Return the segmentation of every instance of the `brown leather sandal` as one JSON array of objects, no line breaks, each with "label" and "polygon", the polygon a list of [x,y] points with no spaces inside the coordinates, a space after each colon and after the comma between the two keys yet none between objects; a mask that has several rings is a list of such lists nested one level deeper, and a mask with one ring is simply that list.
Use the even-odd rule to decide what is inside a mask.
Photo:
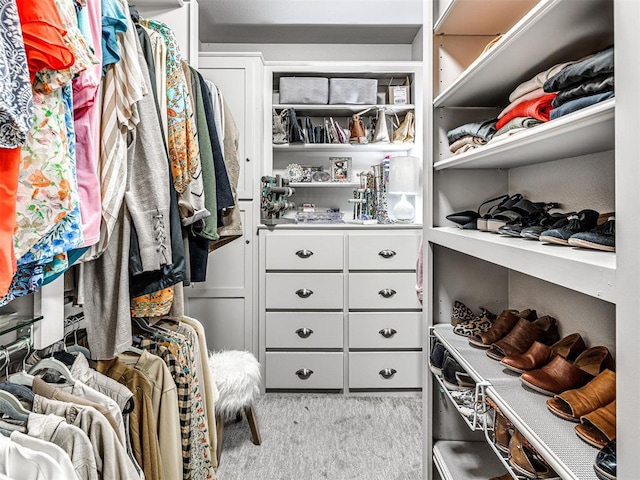
[{"label": "brown leather sandal", "polygon": [[616,396],[616,375],[613,371],[606,369],[586,385],[580,388],[566,391],[546,401],[549,411],[562,418],[571,421],[578,422],[580,418],[596,410],[609,404],[615,400]]},{"label": "brown leather sandal", "polygon": [[532,345],[534,341],[540,341],[544,343],[555,343],[558,339],[557,320],[549,315],[539,318],[532,322],[528,321],[524,319],[520,319],[509,333],[505,337],[494,343],[486,353],[492,359],[499,360],[508,355],[517,355],[523,353]]},{"label": "brown leather sandal", "polygon": [[492,344],[505,337],[522,317],[528,320],[535,320],[536,316],[535,311],[528,309],[521,312],[514,310],[503,310],[494,321],[492,326],[488,331],[479,333],[476,335],[469,337],[469,343],[473,346],[484,348],[490,348]]},{"label": "brown leather sandal", "polygon": [[534,390],[549,396],[558,395],[568,390],[577,389],[585,385],[605,369],[615,370],[615,364],[608,349],[604,346],[590,347],[579,355],[574,364],[560,356],[554,357],[548,364],[539,369],[523,373],[520,378],[521,382],[526,386]]},{"label": "brown leather sandal", "polygon": [[575,427],[576,434],[583,440],[594,447],[601,448],[616,438],[616,401],[613,402],[586,415],[580,418],[581,423]]},{"label": "brown leather sandal", "polygon": [[495,403],[491,398],[487,398],[487,402],[491,408],[495,411],[494,440],[494,443],[497,449],[505,453],[509,453],[509,446],[512,433],[514,430],[513,424],[507,419]]},{"label": "brown leather sandal", "polygon": [[510,446],[510,463],[517,472],[531,478],[552,480],[561,479],[558,475],[546,461],[538,452],[526,445],[524,441],[524,437],[516,430],[511,437]]},{"label": "brown leather sandal", "polygon": [[559,355],[568,360],[573,360],[587,348],[583,339],[579,333],[574,333],[565,337],[554,344],[550,347],[538,341],[534,342],[527,351],[519,355],[511,355],[505,356],[500,363],[508,369],[519,373],[540,368],[549,362],[555,355]]}]

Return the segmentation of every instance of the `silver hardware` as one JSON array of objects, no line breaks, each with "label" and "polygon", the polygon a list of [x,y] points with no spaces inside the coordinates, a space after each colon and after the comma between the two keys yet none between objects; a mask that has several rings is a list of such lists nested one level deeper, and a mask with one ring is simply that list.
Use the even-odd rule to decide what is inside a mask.
[{"label": "silver hardware", "polygon": [[378,255],[386,259],[391,258],[396,255],[396,252],[392,250],[388,249],[386,249],[379,252]]},{"label": "silver hardware", "polygon": [[388,288],[384,289],[383,289],[378,292],[382,297],[386,298],[390,298],[394,296],[397,292],[395,290]]},{"label": "silver hardware", "polygon": [[313,291],[309,289],[303,288],[304,289],[300,289],[295,292],[300,298],[307,298],[311,296],[314,292]]},{"label": "silver hardware", "polygon": [[385,368],[381,370],[380,369],[379,373],[383,378],[388,379],[392,378],[397,372],[398,371],[392,368]]},{"label": "silver hardware", "polygon": [[296,253],[297,256],[304,259],[308,258],[313,255],[313,252],[309,250],[305,249],[301,249],[303,250],[298,250]]},{"label": "silver hardware", "polygon": [[299,378],[305,380],[309,378],[314,372],[311,369],[303,368],[298,370],[295,373]]},{"label": "silver hardware", "polygon": [[388,339],[389,338],[393,337],[397,332],[395,329],[391,328],[384,328],[379,331],[379,334]]},{"label": "silver hardware", "polygon": [[301,338],[307,338],[312,334],[314,333],[313,330],[305,327],[304,328],[300,328],[295,331],[296,334]]}]

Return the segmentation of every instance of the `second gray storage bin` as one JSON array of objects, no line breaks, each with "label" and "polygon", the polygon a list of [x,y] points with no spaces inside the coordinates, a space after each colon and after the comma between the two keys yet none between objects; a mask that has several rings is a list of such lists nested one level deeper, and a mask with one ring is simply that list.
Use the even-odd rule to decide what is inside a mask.
[{"label": "second gray storage bin", "polygon": [[377,103],[377,89],[378,81],[374,79],[348,78],[331,78],[329,81],[329,104],[354,104],[373,105]]}]

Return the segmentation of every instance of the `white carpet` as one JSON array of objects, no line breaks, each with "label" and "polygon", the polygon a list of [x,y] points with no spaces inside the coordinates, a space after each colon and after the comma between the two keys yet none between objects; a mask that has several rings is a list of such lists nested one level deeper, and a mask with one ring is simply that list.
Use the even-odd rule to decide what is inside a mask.
[{"label": "white carpet", "polygon": [[336,394],[277,394],[269,393],[258,398],[256,409],[262,441],[262,446],[255,446],[251,441],[250,431],[245,417],[241,423],[230,422],[226,424],[220,465],[218,471],[217,480],[422,480],[421,397],[365,397]]}]

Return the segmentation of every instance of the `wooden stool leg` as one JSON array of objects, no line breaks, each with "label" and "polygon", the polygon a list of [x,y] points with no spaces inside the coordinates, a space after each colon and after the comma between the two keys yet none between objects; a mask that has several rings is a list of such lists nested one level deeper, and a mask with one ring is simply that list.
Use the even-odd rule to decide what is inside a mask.
[{"label": "wooden stool leg", "polygon": [[245,412],[251,431],[252,436],[252,440],[255,445],[261,445],[261,440],[256,417],[253,405],[244,408]]},{"label": "wooden stool leg", "polygon": [[223,440],[224,424],[224,419],[220,416],[216,415],[217,444],[216,453],[218,465],[220,464],[221,451],[222,447]]}]

